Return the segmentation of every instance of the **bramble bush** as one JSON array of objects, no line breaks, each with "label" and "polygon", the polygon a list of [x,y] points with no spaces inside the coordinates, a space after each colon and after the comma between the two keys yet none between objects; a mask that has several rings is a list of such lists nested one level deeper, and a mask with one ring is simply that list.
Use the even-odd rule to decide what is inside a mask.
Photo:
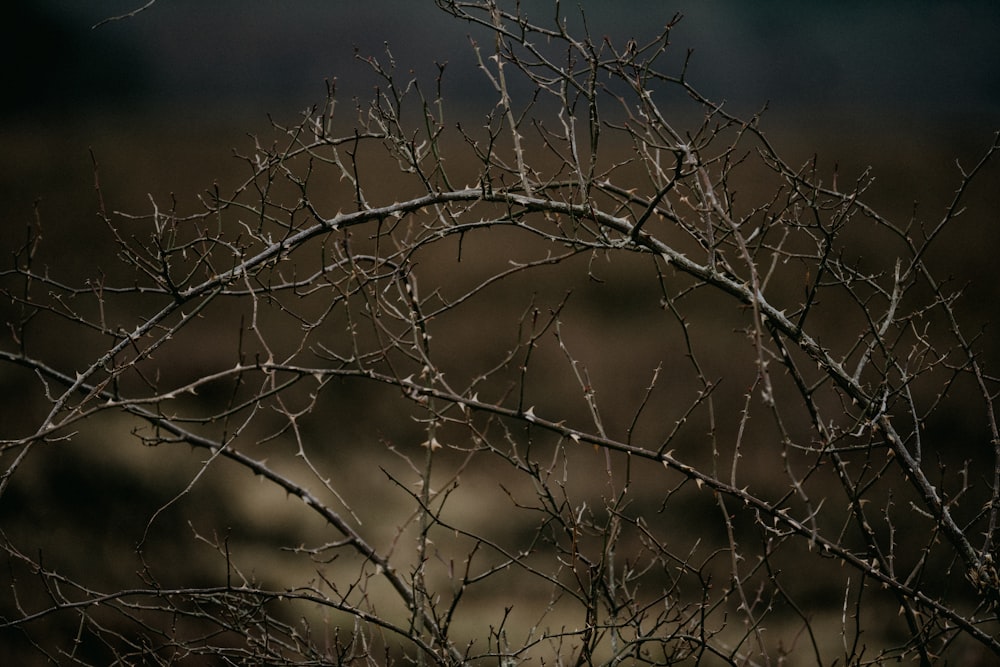
[{"label": "bramble bush", "polygon": [[37,221],[0,274],[7,328],[0,356],[28,408],[3,433],[0,512],[6,573],[0,627],[12,655],[68,664],[465,664],[777,664],[988,663],[1000,654],[998,540],[1000,442],[993,405],[998,383],[980,363],[987,341],[959,312],[961,293],[935,255],[1000,145],[994,140],[977,163],[955,169],[955,196],[941,215],[895,220],[866,203],[867,173],[851,183],[813,161],[789,165],[766,137],[761,116],[740,119],[699,93],[669,42],[677,17],[650,39],[619,44],[567,26],[557,2],[551,19],[534,20],[510,2],[436,0],[439,8],[474,31],[468,52],[491,91],[475,120],[450,118],[446,66],[435,81],[417,80],[385,55],[359,58],[378,85],[370,99],[344,104],[331,85],[327,102],[244,150],[245,181],[203,192],[196,212],[153,198],[146,214],[119,213],[98,192],[100,218],[116,252],[84,279],[45,260]]}]

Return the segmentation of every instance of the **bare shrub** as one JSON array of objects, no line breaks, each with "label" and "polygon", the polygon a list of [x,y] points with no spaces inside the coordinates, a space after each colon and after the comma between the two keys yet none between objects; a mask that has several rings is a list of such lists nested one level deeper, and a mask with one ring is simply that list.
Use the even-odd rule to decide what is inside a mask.
[{"label": "bare shrub", "polygon": [[996,382],[979,363],[980,336],[967,333],[955,306],[961,294],[927,260],[999,144],[956,174],[955,200],[939,218],[893,221],[864,203],[867,177],[845,184],[813,163],[786,165],[766,137],[759,118],[739,119],[696,92],[668,41],[676,19],[648,41],[618,44],[568,30],[561,17],[537,22],[499,3],[437,1],[475,33],[470,52],[493,92],[478,123],[451,121],[442,91],[447,78],[419,82],[396,70],[390,54],[364,59],[379,87],[371,99],[345,108],[332,89],[325,105],[249,148],[246,181],[232,192],[207,191],[193,214],[159,200],[140,216],[101,209],[118,254],[84,281],[43,262],[37,224],[1,275],[8,329],[0,356],[29,408],[4,436],[0,508],[7,568],[0,627],[12,653],[64,663],[187,663],[209,655],[218,664],[878,664],[901,660],[987,662],[999,655],[997,548],[1000,441],[993,409]]}]

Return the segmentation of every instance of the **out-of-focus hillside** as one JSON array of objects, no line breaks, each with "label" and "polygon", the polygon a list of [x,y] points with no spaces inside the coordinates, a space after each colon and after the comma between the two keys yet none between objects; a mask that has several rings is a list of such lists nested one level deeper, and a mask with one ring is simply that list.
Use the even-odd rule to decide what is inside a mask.
[{"label": "out-of-focus hillside", "polygon": [[[65,0],[45,0],[11,7],[4,23],[8,86],[5,114],[40,114],[61,117],[131,108],[185,115],[187,122],[241,109],[249,115],[294,112],[321,97],[324,78],[336,78],[350,89],[363,84],[351,62],[356,47],[363,53],[379,52],[388,42],[401,66],[431,73],[431,61],[450,63],[458,87],[481,84],[469,59],[468,37],[478,35],[474,27],[445,20],[432,1],[374,0],[362,3],[334,3],[311,0],[263,2],[161,0],[133,18],[91,26],[146,4],[137,0],[104,0],[82,3]],[[801,109],[824,116],[893,114],[897,128],[921,119],[987,116],[1000,110],[1000,51],[995,46],[1000,10],[993,2],[891,2],[803,3],[783,1],[690,3],[638,0],[620,4],[589,0],[562,7],[568,22],[579,25],[578,5],[584,9],[592,34],[617,40],[650,36],[677,12],[685,16],[672,41],[678,56],[693,48],[689,79],[714,98],[751,111],[769,100],[779,117],[792,117]],[[527,3],[528,16],[551,12],[548,2]]]},{"label": "out-of-focus hillside", "polygon": [[[121,206],[141,204],[148,193],[192,196],[212,182],[233,180],[231,149],[247,142],[247,135],[267,130],[269,115],[281,123],[294,123],[304,108],[323,102],[326,81],[337,82],[340,116],[347,121],[355,96],[368,97],[376,81],[355,54],[382,54],[388,43],[400,71],[413,70],[429,88],[437,72],[434,62],[446,62],[445,97],[451,120],[479,121],[485,83],[475,64],[468,37],[477,37],[476,27],[449,20],[430,1],[373,0],[363,3],[160,0],[131,18],[96,24],[145,5],[137,0],[44,0],[11,7],[3,24],[7,98],[1,114],[4,151],[0,163],[0,212],[5,246],[41,198],[50,218],[79,229],[92,205],[91,148],[100,163],[105,185]],[[768,104],[763,126],[791,162],[808,159],[816,153],[851,176],[871,165],[880,167],[874,194],[887,197],[892,205],[908,206],[918,192],[925,198],[947,194],[954,159],[972,159],[1000,125],[1000,52],[994,41],[1000,26],[1000,5],[989,2],[796,3],[788,1],[691,3],[642,0],[616,4],[591,0],[562,7],[569,23],[580,26],[577,4],[583,7],[593,36],[620,41],[651,34],[678,12],[685,16],[673,32],[670,60],[678,71],[691,48],[687,79],[705,94],[745,118]],[[546,1],[526,4],[528,14],[552,11]]]}]

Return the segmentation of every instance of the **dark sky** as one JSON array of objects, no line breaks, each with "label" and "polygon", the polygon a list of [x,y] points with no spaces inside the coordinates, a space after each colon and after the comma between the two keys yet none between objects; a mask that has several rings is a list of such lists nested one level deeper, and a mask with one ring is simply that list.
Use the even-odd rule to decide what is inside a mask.
[{"label": "dark sky", "polygon": [[[323,99],[324,79],[336,77],[346,90],[363,90],[363,67],[353,60],[355,45],[365,52],[380,52],[388,40],[399,64],[430,74],[433,61],[449,61],[450,80],[456,86],[477,76],[469,62],[468,27],[447,17],[429,0],[212,0],[161,0],[136,17],[91,29],[98,20],[142,6],[147,0],[38,0],[16,4],[5,22],[8,90],[15,92],[6,112],[20,114],[98,113],[109,109],[198,113],[291,114]],[[686,48],[695,48],[690,77],[709,97],[724,98],[744,115],[770,100],[773,114],[867,114],[1000,125],[1000,3],[993,1],[922,1],[810,3],[772,0],[655,2],[648,0],[563,2],[569,15],[577,4],[584,6],[592,33],[617,37],[648,34],[679,11],[686,15],[672,37],[678,59]],[[551,15],[550,0],[526,0],[523,4],[538,20]]]}]

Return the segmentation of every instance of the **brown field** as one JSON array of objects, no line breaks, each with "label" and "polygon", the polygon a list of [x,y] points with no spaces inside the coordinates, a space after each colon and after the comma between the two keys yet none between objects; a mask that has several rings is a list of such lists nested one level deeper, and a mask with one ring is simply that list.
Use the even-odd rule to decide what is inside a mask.
[{"label": "brown field", "polygon": [[[0,499],[0,531],[54,570],[103,592],[141,586],[153,578],[161,588],[224,584],[227,576],[282,590],[325,578],[348,586],[361,564],[347,556],[328,562],[300,551],[338,538],[296,499],[187,445],[143,447],[143,426],[122,415],[105,414],[30,454]],[[44,243],[35,263],[69,284],[100,278],[127,283],[112,236],[96,215],[98,207],[137,214],[173,204],[181,214],[198,210],[197,195],[217,185],[224,192],[246,178],[246,166],[231,153],[248,149],[247,132],[269,132],[260,121],[181,126],[158,119],[126,117],[61,128],[18,125],[0,133],[7,157],[0,165],[0,247],[8,258],[37,214]],[[582,256],[493,285],[465,308],[443,314],[429,325],[445,376],[461,387],[498,364],[524,336],[525,313],[534,305],[543,314],[559,307],[565,347],[586,367],[609,434],[655,443],[682,417],[697,384],[677,321],[660,307],[656,273],[648,256]],[[289,436],[277,411],[256,420],[240,440],[246,451],[307,485],[356,523],[370,543],[392,553],[399,569],[412,568],[418,527],[412,519],[426,432],[398,390],[333,379],[303,423],[299,441]],[[950,126],[920,133],[895,133],[881,120],[763,125],[790,163],[804,163],[819,154],[820,171],[850,182],[870,167],[875,177],[867,202],[892,219],[940,217],[958,181],[954,160],[967,164],[983,152],[991,138]],[[625,515],[643,517],[653,535],[711,575],[727,571],[719,501],[673,473],[537,434],[532,457],[549,463],[567,500],[590,508],[599,523],[603,503],[629,483]],[[725,462],[735,440],[744,439],[740,479],[765,497],[780,494],[788,479],[763,452],[774,448],[775,429],[763,420],[738,434],[738,415],[755,372],[742,314],[712,294],[695,291],[684,302],[707,378],[723,378],[715,396],[715,414],[695,413],[673,446],[697,467],[713,464],[710,429]],[[512,549],[523,548],[539,526],[534,485],[479,449],[467,429],[444,426],[431,484],[456,485],[442,509],[440,534],[427,579],[445,593],[472,543],[457,530],[485,534]],[[971,325],[988,327],[976,343],[988,368],[1000,361],[993,324],[1000,314],[995,254],[1000,245],[1000,189],[995,166],[969,199],[975,204],[939,240],[930,263],[966,290],[958,309]],[[549,627],[580,625],[569,602],[514,569],[471,591],[452,632],[482,643],[502,626],[510,643],[524,641],[545,609]],[[247,305],[220,301],[140,369],[168,388],[235,364]],[[475,238],[435,245],[416,257],[421,288],[449,298],[507,264],[540,256],[536,239],[498,228]],[[835,658],[854,619],[844,617],[844,589],[854,572],[813,577],[818,554],[790,547],[775,557],[818,629],[817,644]],[[541,415],[587,426],[590,415],[565,353],[551,334],[539,342],[525,401]],[[958,384],[925,427],[937,457],[952,466],[981,453],[987,437],[980,410]],[[31,373],[0,365],[0,438],[30,433],[49,407]],[[89,364],[105,343],[100,334],[68,333],[55,318],[38,317],[30,351],[65,373]],[[12,561],[0,577],[0,617],[43,608],[46,594],[28,584],[33,574]],[[893,599],[874,600],[859,621],[872,654],[902,637]],[[262,325],[289,356],[302,337],[295,320],[321,312],[324,296],[303,296],[300,313],[270,312]],[[791,665],[814,659],[793,609],[776,610],[766,639],[787,648]],[[884,265],[891,246],[860,222],[844,245],[862,261]],[[229,385],[209,386],[173,404],[180,414],[209,414],[237,391]],[[35,640],[68,652],[79,629],[70,615],[38,621]],[[850,309],[831,300],[814,315],[831,349],[852,325]],[[294,625],[303,615],[328,642],[345,619],[336,612],[291,605],[280,613]],[[138,297],[114,302],[109,319],[130,327],[158,305]],[[366,595],[385,616],[406,623],[391,593],[374,580]],[[772,183],[750,171],[736,189],[748,203],[768,197]],[[328,192],[313,195],[332,212],[350,207],[349,190],[331,177]],[[887,475],[877,496],[904,508],[908,495],[903,481]],[[389,203],[410,188],[387,168],[375,191]],[[778,287],[793,302],[805,281],[802,267],[788,266]],[[901,553],[912,533],[922,545],[920,516],[896,516]],[[639,532],[625,530],[616,551],[623,562],[642,551]],[[29,656],[26,636],[3,629],[0,640],[12,656]],[[337,341],[343,321],[333,318],[311,334],[310,342]],[[666,569],[642,580],[652,600],[676,575]],[[572,653],[553,638],[535,647],[535,657]],[[657,366],[663,376],[640,419],[636,413]],[[289,391],[286,400],[307,405],[316,383]],[[473,565],[481,570],[502,560],[486,548]],[[527,563],[550,567],[554,554],[541,548]],[[740,642],[745,628],[727,627],[720,642]],[[836,478],[814,480],[838,503]],[[807,438],[809,422],[801,415],[787,426]],[[301,442],[321,476],[305,468],[299,448]],[[593,534],[583,549],[600,552],[602,537]],[[97,197],[91,151],[99,166],[101,201]],[[0,307],[5,320],[19,315],[6,299]],[[296,268],[304,273],[318,257],[302,256]],[[737,523],[732,528],[752,542],[753,530]],[[141,236],[144,222],[119,230]],[[499,380],[480,392],[510,390]],[[974,487],[964,512],[978,508]],[[104,621],[112,630],[120,620],[110,611]],[[12,585],[32,593],[15,601]],[[81,310],[98,307],[80,298]],[[926,401],[939,385],[928,383]],[[577,576],[568,565],[560,577]]]}]

